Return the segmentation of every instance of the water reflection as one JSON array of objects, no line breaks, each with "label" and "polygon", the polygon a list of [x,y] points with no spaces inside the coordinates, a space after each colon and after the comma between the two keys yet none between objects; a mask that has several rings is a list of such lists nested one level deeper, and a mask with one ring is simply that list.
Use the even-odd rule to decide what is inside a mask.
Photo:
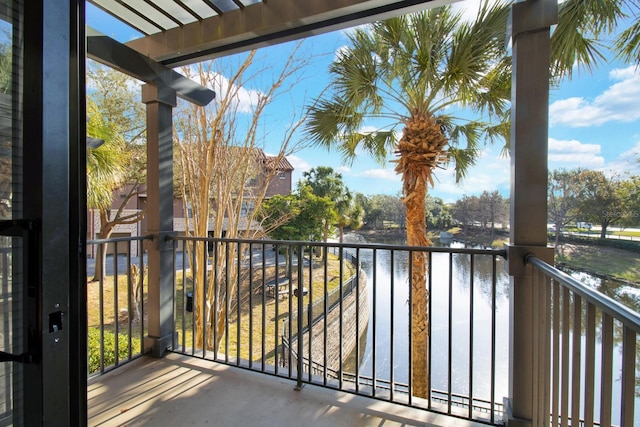
[{"label": "water reflection", "polygon": [[640,284],[634,284],[616,280],[597,277],[586,273],[570,269],[565,269],[566,272],[582,283],[604,294],[626,306],[637,312],[640,312]]},{"label": "water reflection", "polygon": [[[433,389],[456,394],[469,395],[470,387],[475,398],[500,402],[507,395],[508,377],[508,278],[504,272],[502,260],[490,255],[476,255],[460,254],[433,253],[430,260],[431,306],[431,380]],[[360,260],[368,279],[370,307],[370,319],[365,342],[361,344],[360,375],[380,378],[406,384],[409,380],[409,324],[408,283],[409,257],[407,252],[380,250],[360,250]],[[344,241],[366,243],[360,236],[351,234]],[[492,348],[492,332],[495,323],[495,348]],[[492,371],[495,376],[493,397],[491,391]],[[493,307],[495,303],[495,319]]]}]

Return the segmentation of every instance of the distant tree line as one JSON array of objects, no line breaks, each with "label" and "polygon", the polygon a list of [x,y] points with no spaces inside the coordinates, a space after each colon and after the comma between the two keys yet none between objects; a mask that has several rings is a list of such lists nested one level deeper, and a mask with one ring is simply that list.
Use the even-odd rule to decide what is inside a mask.
[{"label": "distant tree line", "polygon": [[548,187],[548,220],[556,233],[556,248],[561,231],[571,224],[576,225],[585,225],[588,229],[592,225],[600,225],[600,238],[605,238],[609,227],[614,225],[622,227],[640,225],[640,176],[627,176],[623,177],[613,173],[608,174],[601,171],[578,169],[567,170],[562,169],[553,171],[549,174]]},{"label": "distant tree line", "polygon": [[[405,206],[400,195],[352,193],[344,184],[341,175],[329,167],[318,167],[305,173],[295,192],[289,196],[278,196],[264,203],[262,210],[265,217],[281,218],[287,216],[293,218],[270,235],[276,239],[293,240],[326,240],[328,236],[342,235],[345,229],[357,229],[363,226],[372,229],[396,228],[404,229],[406,225]],[[578,169],[570,170],[562,169],[550,172],[548,183],[548,220],[550,227],[560,233],[570,225],[598,225],[603,239],[610,226],[632,226],[640,224],[640,176],[623,177],[598,171]],[[498,192],[483,191],[480,195],[466,195],[449,205],[439,198],[427,194],[425,202],[427,230],[447,230],[456,225],[462,228],[463,235],[472,227],[491,233],[492,241],[497,229],[505,228],[509,221],[509,199]]]},{"label": "distant tree line", "polygon": [[501,227],[509,221],[509,200],[505,198],[496,190],[492,192],[484,191],[478,196],[464,196],[455,203],[452,209],[454,218],[457,224],[463,226],[463,233],[467,232],[469,226],[474,226],[479,227],[483,230],[489,230],[491,234],[491,242],[495,236],[495,230],[499,224]]}]

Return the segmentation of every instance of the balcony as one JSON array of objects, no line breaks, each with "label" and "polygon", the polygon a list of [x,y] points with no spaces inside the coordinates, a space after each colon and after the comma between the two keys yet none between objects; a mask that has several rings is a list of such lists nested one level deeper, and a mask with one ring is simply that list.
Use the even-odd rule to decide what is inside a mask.
[{"label": "balcony", "polygon": [[412,408],[371,399],[314,385],[307,385],[300,391],[294,389],[295,383],[289,380],[262,375],[211,361],[177,354],[169,354],[164,359],[140,358],[114,371],[90,380],[88,389],[89,425],[202,425],[208,423],[221,426],[292,425],[337,426],[421,425],[480,425]]},{"label": "balcony", "polygon": [[[153,312],[145,272],[148,248],[156,243],[146,238],[114,239],[93,242],[109,254],[98,283],[89,283],[89,336],[99,337],[90,356],[89,424],[182,423],[222,420],[220,425],[253,425],[260,421],[275,425],[290,425],[293,419],[320,425],[382,425],[388,423],[442,425],[503,424],[510,371],[508,358],[509,280],[504,271],[504,250],[454,248],[414,248],[403,246],[167,237],[174,270],[170,306],[172,331],[165,358],[149,358],[145,342]],[[546,424],[565,425],[578,418],[583,425],[633,425],[638,423],[635,369],[640,360],[637,342],[640,325],[639,315],[594,292],[531,255],[527,260],[534,270],[527,283],[535,290],[532,306],[542,330],[533,337],[538,357],[530,370],[540,391],[541,413],[549,414]],[[422,253],[427,259],[429,300],[428,397],[415,396],[410,357],[411,257]],[[207,287],[208,301],[201,305],[191,269],[193,265]],[[198,318],[205,319],[204,326],[198,328]]]}]

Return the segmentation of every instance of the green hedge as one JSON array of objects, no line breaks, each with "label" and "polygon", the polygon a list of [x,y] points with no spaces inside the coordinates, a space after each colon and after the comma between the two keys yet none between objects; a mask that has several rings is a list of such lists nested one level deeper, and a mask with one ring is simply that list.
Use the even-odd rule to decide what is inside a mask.
[{"label": "green hedge", "polygon": [[[576,236],[561,234],[560,239],[561,242],[565,242],[579,244],[603,246],[626,250],[638,253],[640,253],[640,241],[636,241],[620,239],[609,239],[607,238],[603,239],[592,237],[580,236]],[[549,239],[554,242],[555,238],[551,233]]]},{"label": "green hedge", "polygon": [[[94,328],[88,329],[88,368],[89,374],[97,372],[101,370],[100,346],[100,329]],[[115,335],[112,331],[104,330],[104,355],[103,366],[107,367],[115,364]],[[129,337],[125,334],[119,334],[118,339],[118,361],[128,360],[129,356]],[[140,339],[132,337],[131,341],[132,349],[132,355],[137,355],[140,351]]]}]

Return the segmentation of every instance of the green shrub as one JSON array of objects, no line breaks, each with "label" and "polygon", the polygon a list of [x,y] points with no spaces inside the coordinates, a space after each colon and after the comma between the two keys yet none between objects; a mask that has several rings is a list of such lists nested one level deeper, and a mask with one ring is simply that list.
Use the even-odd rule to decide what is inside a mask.
[{"label": "green shrub", "polygon": [[[611,238],[601,239],[597,237],[575,236],[561,234],[560,241],[577,244],[592,245],[603,246],[626,250],[638,253],[640,253],[640,242],[636,240],[634,241],[622,239],[613,239]],[[550,235],[550,239],[552,242],[555,238]]]},{"label": "green shrub", "polygon": [[[88,331],[88,370],[90,374],[100,371],[101,367],[100,348],[100,329],[91,327]],[[115,335],[112,331],[104,330],[104,355],[103,366],[107,367],[115,364]],[[121,361],[128,359],[129,355],[129,339],[128,335],[120,333],[118,337],[118,360]],[[137,354],[140,350],[140,339],[132,337],[131,342],[132,350],[132,354]]]}]

